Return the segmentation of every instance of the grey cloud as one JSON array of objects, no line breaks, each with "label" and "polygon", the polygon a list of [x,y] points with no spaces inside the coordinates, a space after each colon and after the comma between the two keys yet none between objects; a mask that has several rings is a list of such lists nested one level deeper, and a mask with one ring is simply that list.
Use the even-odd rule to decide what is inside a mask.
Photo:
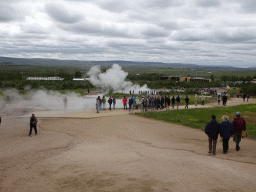
[{"label": "grey cloud", "polygon": [[202,33],[200,33],[200,31],[185,30],[183,31],[177,31],[173,34],[171,38],[172,40],[181,41],[204,41],[209,40],[210,36],[209,38],[208,34]]},{"label": "grey cloud", "polygon": [[154,8],[158,7],[159,8],[163,8],[176,7],[182,5],[181,1],[175,0],[148,0],[146,1],[139,1],[138,3],[144,7],[149,8]]},{"label": "grey cloud", "polygon": [[65,7],[60,5],[61,4],[47,4],[45,7],[48,14],[55,20],[59,22],[66,23],[76,23],[82,20],[83,20],[83,18],[80,14],[73,12],[69,10]]},{"label": "grey cloud", "polygon": [[197,6],[206,8],[211,7],[217,7],[221,5],[220,1],[218,0],[196,0],[196,4]]},{"label": "grey cloud", "polygon": [[158,22],[158,25],[156,22],[157,25],[167,30],[175,30],[179,28],[178,24],[175,22],[171,21],[161,22],[162,21]]},{"label": "grey cloud", "polygon": [[47,34],[50,32],[46,30],[48,29],[46,29],[37,24],[32,24],[30,25],[23,25],[21,26],[21,30],[25,32],[25,33],[34,34],[44,34],[42,35]]},{"label": "grey cloud", "polygon": [[76,33],[83,34],[93,35],[100,36],[104,36],[109,37],[107,36],[114,37],[126,37],[130,36],[128,33],[128,31],[123,29],[119,29],[116,25],[109,26],[109,25],[102,24],[94,22],[80,22],[79,24],[67,25],[63,24],[59,25],[60,28],[64,30]]},{"label": "grey cloud", "polygon": [[245,29],[239,29],[231,32],[229,31],[217,31],[214,33],[215,41],[221,43],[221,42],[226,43],[246,43],[251,41],[255,41],[256,39],[256,31],[249,31]]},{"label": "grey cloud", "polygon": [[127,1],[113,0],[111,1],[104,1],[102,2],[104,3],[100,4],[101,8],[108,10],[112,12],[120,12],[127,11],[129,9],[129,5],[125,2]]},{"label": "grey cloud", "polygon": [[256,1],[254,0],[236,0],[236,2],[240,4],[241,8],[241,11],[244,13],[256,13]]},{"label": "grey cloud", "polygon": [[141,40],[128,40],[118,39],[114,40],[116,39],[112,39],[110,40],[105,44],[109,47],[116,48],[118,47],[135,49],[137,48],[145,45],[145,42]]},{"label": "grey cloud", "polygon": [[8,22],[18,20],[22,20],[26,17],[25,16],[19,9],[12,5],[10,5],[3,3],[2,5],[1,3],[0,10],[0,22]]},{"label": "grey cloud", "polygon": [[155,27],[149,27],[146,29],[142,31],[142,35],[149,37],[166,37],[170,35],[170,32],[159,27],[153,26]]}]

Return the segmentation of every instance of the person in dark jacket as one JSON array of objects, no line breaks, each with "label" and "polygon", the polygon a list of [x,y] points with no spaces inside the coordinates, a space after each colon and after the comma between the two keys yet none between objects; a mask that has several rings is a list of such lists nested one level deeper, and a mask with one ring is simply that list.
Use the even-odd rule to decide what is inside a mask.
[{"label": "person in dark jacket", "polygon": [[161,108],[159,109],[163,109],[164,107],[165,99],[162,95],[161,98]]},{"label": "person in dark jacket", "polygon": [[187,95],[185,99],[186,104],[185,109],[187,108],[188,110],[188,107],[189,99]]},{"label": "person in dark jacket", "polygon": [[205,128],[205,132],[208,137],[209,145],[209,152],[207,153],[213,153],[213,155],[216,155],[216,148],[218,136],[220,132],[220,124],[216,121],[216,117],[217,116],[213,115],[211,117],[211,122],[207,123],[206,127]]},{"label": "person in dark jacket", "polygon": [[34,114],[33,113],[30,119],[30,131],[28,136],[31,136],[32,130],[34,127],[35,131],[35,135],[37,135],[37,123],[38,121]]},{"label": "person in dark jacket", "polygon": [[240,112],[236,112],[236,119],[235,117],[232,123],[234,128],[234,136],[233,140],[236,144],[236,151],[239,151],[240,149],[239,142],[240,144],[241,138],[241,133],[244,129],[245,132],[246,128],[246,124],[245,120],[241,117],[240,116]]},{"label": "person in dark jacket", "polygon": [[111,97],[110,96],[108,100],[109,106],[109,110],[111,110],[111,106],[113,101]]},{"label": "person in dark jacket", "polygon": [[116,99],[113,95],[112,97],[113,105],[113,109],[115,110]]},{"label": "person in dark jacket", "polygon": [[177,104],[177,110],[179,107],[180,101],[180,97],[179,94],[176,98]]},{"label": "person in dark jacket", "polygon": [[129,111],[131,111],[133,103],[133,99],[131,97],[128,102],[129,106]]},{"label": "person in dark jacket", "polygon": [[174,109],[175,101],[174,95],[173,98],[171,99],[172,105],[173,110]]},{"label": "person in dark jacket", "polygon": [[223,106],[226,106],[227,101],[227,97],[225,93],[222,98],[223,102]]},{"label": "person in dark jacket", "polygon": [[229,117],[228,116],[224,116],[222,117],[223,121],[220,126],[220,135],[223,140],[223,154],[227,154],[227,153],[229,146],[229,141],[230,137],[234,134],[234,129],[232,124],[229,120]]}]

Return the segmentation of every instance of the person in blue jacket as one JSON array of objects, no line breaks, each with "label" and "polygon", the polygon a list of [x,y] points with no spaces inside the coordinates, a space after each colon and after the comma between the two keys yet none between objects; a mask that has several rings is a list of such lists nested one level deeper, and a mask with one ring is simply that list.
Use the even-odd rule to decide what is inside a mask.
[{"label": "person in blue jacket", "polygon": [[220,132],[220,124],[216,121],[216,117],[217,116],[213,115],[211,117],[211,122],[207,123],[206,127],[205,128],[205,132],[208,137],[209,145],[209,152],[207,153],[213,153],[213,155],[216,155],[216,148],[218,136]]},{"label": "person in blue jacket", "polygon": [[232,135],[234,135],[234,128],[232,124],[229,120],[229,117],[228,116],[224,116],[222,117],[223,121],[220,126],[220,135],[222,139],[223,137],[223,154],[227,154],[227,152],[229,148],[229,140]]}]

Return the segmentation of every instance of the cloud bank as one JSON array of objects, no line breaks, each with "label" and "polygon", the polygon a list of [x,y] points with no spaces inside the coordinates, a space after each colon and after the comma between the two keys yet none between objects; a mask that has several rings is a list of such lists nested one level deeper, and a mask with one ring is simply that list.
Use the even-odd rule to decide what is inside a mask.
[{"label": "cloud bank", "polygon": [[108,0],[59,0],[55,1],[41,0],[29,0],[25,1],[17,0],[0,0],[0,56],[30,58],[47,58],[81,60],[115,60],[148,61],[171,63],[177,62],[210,65],[210,64],[243,66],[255,66],[256,32],[256,16],[255,1],[227,0],[186,0],[182,1],[176,0],[132,0],[128,1]]}]

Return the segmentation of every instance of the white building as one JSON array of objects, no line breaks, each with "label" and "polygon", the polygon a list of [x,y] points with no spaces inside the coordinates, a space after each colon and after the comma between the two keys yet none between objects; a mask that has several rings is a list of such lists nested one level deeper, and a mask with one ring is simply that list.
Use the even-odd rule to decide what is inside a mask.
[{"label": "white building", "polygon": [[40,80],[45,81],[63,81],[64,79],[65,78],[57,77],[29,77],[25,80],[34,81],[42,81]]}]

